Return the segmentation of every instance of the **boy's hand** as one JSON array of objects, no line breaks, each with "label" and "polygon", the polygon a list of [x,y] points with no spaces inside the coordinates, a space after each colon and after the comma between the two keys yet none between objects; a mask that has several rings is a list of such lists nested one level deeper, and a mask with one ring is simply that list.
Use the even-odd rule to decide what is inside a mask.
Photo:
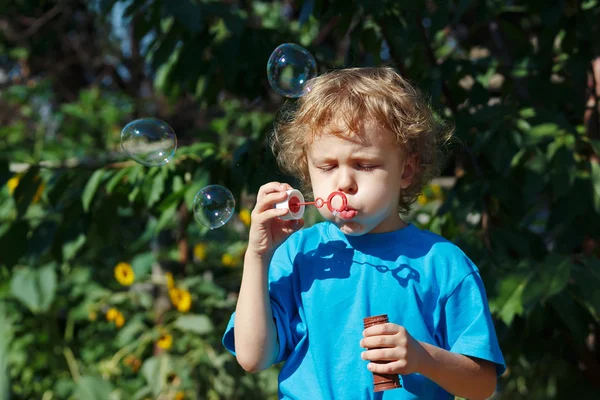
[{"label": "boy's hand", "polygon": [[422,363],[428,354],[419,341],[413,338],[403,326],[391,323],[387,323],[372,326],[364,330],[363,337],[360,342],[360,346],[368,350],[361,353],[361,358],[372,361],[367,366],[370,371],[380,374],[410,374],[419,371]]},{"label": "boy's hand", "polygon": [[275,249],[290,235],[303,226],[303,220],[293,220],[285,221],[279,218],[290,211],[286,209],[274,209],[275,203],[280,202],[285,200],[287,196],[286,191],[293,189],[290,185],[277,182],[271,182],[261,186],[258,192],[256,204],[251,214],[251,222],[247,252],[252,252],[259,257],[270,256]]}]

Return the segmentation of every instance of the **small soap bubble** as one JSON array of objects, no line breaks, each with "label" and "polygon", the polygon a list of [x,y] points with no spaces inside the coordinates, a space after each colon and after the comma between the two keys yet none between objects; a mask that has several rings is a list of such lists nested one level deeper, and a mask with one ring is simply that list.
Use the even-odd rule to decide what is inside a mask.
[{"label": "small soap bubble", "polygon": [[317,75],[317,68],[315,59],[309,51],[299,45],[290,43],[279,45],[272,53],[267,64],[267,74],[269,82],[272,88],[280,94],[287,97],[294,98],[300,97],[310,90],[306,83]]},{"label": "small soap bubble", "polygon": [[231,192],[225,187],[218,185],[210,185],[201,189],[195,196],[193,204],[193,211],[196,218],[203,225],[212,229],[218,228],[226,224],[233,215],[235,208],[235,201]]},{"label": "small soap bubble", "polygon": [[144,118],[135,120],[127,124],[123,129],[121,133],[121,146],[123,150],[130,158],[143,165],[151,167],[163,165],[169,162],[174,155],[177,147],[177,139],[174,131],[166,122],[153,118]]}]

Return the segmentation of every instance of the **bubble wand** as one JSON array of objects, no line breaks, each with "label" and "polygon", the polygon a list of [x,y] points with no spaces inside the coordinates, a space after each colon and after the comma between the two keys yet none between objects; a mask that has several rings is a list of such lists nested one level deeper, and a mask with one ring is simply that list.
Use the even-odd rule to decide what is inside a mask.
[{"label": "bubble wand", "polygon": [[[335,191],[330,194],[326,201],[319,197],[314,200],[316,201],[308,202],[305,201],[302,195],[297,189],[287,190],[288,196],[286,200],[276,204],[276,208],[285,208],[289,209],[289,213],[279,218],[287,220],[294,219],[298,219],[302,218],[304,211],[304,207],[307,205],[313,205],[318,208],[322,208],[325,204],[331,213],[339,213],[346,210],[347,206],[347,199],[344,193],[340,191]],[[335,197],[340,197],[341,201],[341,205],[338,207],[334,207],[332,203]]]},{"label": "bubble wand", "polygon": [[[326,201],[319,197],[314,200],[316,201],[308,202],[300,202],[299,197],[292,197],[288,202],[291,212],[297,212],[302,205],[314,205],[318,208],[324,207],[322,206],[326,204],[330,212],[341,212],[345,210],[347,205],[347,199],[344,193],[339,191],[333,191],[328,197]],[[332,200],[337,196],[341,198],[342,203],[340,207],[334,208],[332,204]]]}]

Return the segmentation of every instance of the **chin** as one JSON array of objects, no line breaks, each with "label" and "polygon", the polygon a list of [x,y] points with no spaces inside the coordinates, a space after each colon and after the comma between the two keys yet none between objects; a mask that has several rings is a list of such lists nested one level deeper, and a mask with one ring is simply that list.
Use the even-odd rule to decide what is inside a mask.
[{"label": "chin", "polygon": [[342,232],[346,235],[351,236],[360,236],[368,233],[369,231],[365,226],[356,222],[350,221],[338,220],[334,222]]}]

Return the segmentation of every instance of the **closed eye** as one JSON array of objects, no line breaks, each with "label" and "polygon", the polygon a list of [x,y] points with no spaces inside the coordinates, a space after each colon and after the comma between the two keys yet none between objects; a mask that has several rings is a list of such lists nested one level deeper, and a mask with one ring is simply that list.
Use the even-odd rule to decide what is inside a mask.
[{"label": "closed eye", "polygon": [[337,167],[334,165],[325,165],[323,166],[317,166],[317,170],[318,169],[324,172],[328,172],[331,171]]},{"label": "closed eye", "polygon": [[379,166],[377,165],[363,164],[359,164],[358,163],[357,168],[364,171],[371,171],[377,168]]}]

